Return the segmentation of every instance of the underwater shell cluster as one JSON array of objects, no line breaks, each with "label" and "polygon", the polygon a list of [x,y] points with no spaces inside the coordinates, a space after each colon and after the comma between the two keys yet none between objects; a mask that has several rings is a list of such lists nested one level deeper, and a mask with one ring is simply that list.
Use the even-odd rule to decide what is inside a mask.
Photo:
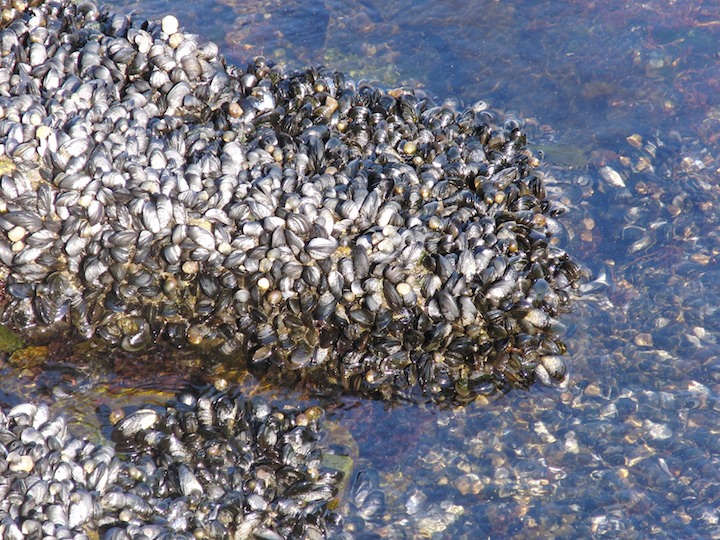
[{"label": "underwater shell cluster", "polygon": [[22,403],[0,414],[0,539],[81,538],[134,539],[167,538],[297,538],[322,539],[339,518],[331,512],[343,474],[322,464],[323,456],[329,452],[320,445],[323,410],[313,406],[305,411],[275,408],[259,397],[246,400],[238,391],[209,389],[184,393],[164,407],[138,409],[121,418],[112,429],[113,447],[70,436],[63,416],[52,418],[46,404]]}]

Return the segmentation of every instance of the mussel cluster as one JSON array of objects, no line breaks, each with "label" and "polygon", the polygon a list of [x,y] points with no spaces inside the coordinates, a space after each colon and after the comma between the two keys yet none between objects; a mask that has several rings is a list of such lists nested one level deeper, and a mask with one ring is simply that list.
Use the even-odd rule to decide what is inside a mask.
[{"label": "mussel cluster", "polygon": [[[184,394],[162,413],[148,408],[135,411],[116,424],[113,433],[117,452],[130,455],[128,475],[118,480],[118,489],[108,491],[101,500],[101,507],[117,511],[118,521],[142,527],[149,521],[176,534],[185,533],[192,539],[194,531],[201,530],[206,538],[276,538],[325,538],[328,502],[337,494],[338,472],[322,468],[322,454],[317,445],[322,410],[315,406],[303,412],[274,410],[263,398],[244,399],[239,393],[215,392],[200,395]],[[129,500],[132,515],[126,515]],[[121,534],[111,538],[125,538]]]},{"label": "mussel cluster", "polygon": [[51,418],[47,405],[24,403],[11,408],[7,413],[0,410],[0,538],[12,540],[50,538],[87,538],[83,528],[98,515],[97,496],[113,483],[119,471],[119,463],[112,448],[69,437],[63,417]]},{"label": "mussel cluster", "polygon": [[563,205],[548,198],[518,121],[491,111],[481,102],[459,113],[451,103],[438,104],[418,90],[399,89],[387,91],[323,68],[288,74],[259,57],[244,70],[226,65],[216,46],[179,31],[172,15],[156,22],[99,10],[93,4],[62,1],[7,12],[0,36],[0,147],[6,157],[0,182],[0,262],[6,268],[4,321],[19,328],[68,325],[82,338],[96,337],[131,352],[159,343],[212,346],[222,354],[243,357],[256,371],[291,381],[304,380],[377,397],[468,401],[482,393],[564,376],[562,326],[557,320],[580,276],[579,268],[556,242]]},{"label": "mussel cluster", "polygon": [[183,394],[163,408],[134,410],[115,425],[112,436],[116,448],[70,437],[63,417],[50,419],[47,406],[24,403],[0,414],[0,538],[87,538],[91,535],[111,539],[190,538],[294,538],[325,539],[329,529],[339,518],[327,509],[335,504],[341,472],[323,466],[323,453],[318,445],[322,410],[314,406],[307,410],[279,410],[258,397],[246,400],[238,392],[210,390]]}]

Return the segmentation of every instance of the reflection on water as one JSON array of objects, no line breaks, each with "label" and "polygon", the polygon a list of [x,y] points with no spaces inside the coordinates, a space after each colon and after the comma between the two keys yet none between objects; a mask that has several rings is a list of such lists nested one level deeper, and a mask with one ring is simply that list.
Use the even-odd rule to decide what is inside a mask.
[{"label": "reflection on water", "polygon": [[[617,2],[398,2],[391,8],[380,2],[330,2],[312,4],[280,0],[179,3],[158,1],[108,3],[112,7],[154,17],[173,11],[188,30],[218,42],[229,61],[242,66],[258,53],[291,69],[319,63],[390,86],[422,86],[438,98],[453,97],[466,105],[483,98],[526,119],[529,141],[544,154],[551,192],[571,208],[564,218],[566,247],[581,260],[589,276],[577,309],[563,321],[569,327],[570,375],[560,388],[536,387],[527,392],[516,391],[490,404],[475,403],[455,410],[393,405],[347,398],[330,409],[331,418],[346,427],[359,444],[361,460],[378,472],[387,507],[368,518],[361,508],[346,519],[347,530],[393,538],[560,537],[639,537],[651,532],[662,537],[719,536],[720,440],[717,430],[718,410],[720,303],[717,274],[720,113],[718,67],[719,2],[657,2],[648,4]],[[171,379],[159,377],[156,389],[173,390]],[[60,370],[59,382],[74,376]]]}]

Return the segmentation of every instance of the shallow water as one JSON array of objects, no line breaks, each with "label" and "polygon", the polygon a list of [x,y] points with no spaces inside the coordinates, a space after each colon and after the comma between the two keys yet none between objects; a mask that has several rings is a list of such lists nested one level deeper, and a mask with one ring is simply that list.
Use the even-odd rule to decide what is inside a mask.
[{"label": "shallow water", "polygon": [[[720,378],[718,257],[720,102],[720,38],[720,2],[656,2],[644,3],[572,1],[397,2],[392,8],[379,1],[309,3],[288,0],[175,2],[148,0],[140,2],[108,1],[113,10],[137,10],[149,19],[173,12],[187,30],[218,43],[229,62],[242,66],[259,53],[292,69],[319,63],[383,85],[424,87],[430,95],[468,105],[480,99],[525,119],[530,145],[543,154],[551,190],[572,208],[562,219],[568,231],[562,242],[589,274],[584,295],[563,321],[568,327],[569,375],[560,388],[536,387],[454,410],[394,405],[347,397],[328,413],[357,440],[361,462],[379,472],[387,499],[387,511],[363,532],[368,538],[591,537],[719,537],[720,443],[718,388]],[[134,399],[163,401],[179,382],[161,360]],[[29,361],[22,374],[44,388],[68,386],[85,375],[82,368],[51,369],[45,379]],[[122,391],[105,382],[80,389],[97,405],[100,418]],[[362,536],[356,516],[349,515],[345,526]],[[0,396],[4,402],[23,396]]]}]

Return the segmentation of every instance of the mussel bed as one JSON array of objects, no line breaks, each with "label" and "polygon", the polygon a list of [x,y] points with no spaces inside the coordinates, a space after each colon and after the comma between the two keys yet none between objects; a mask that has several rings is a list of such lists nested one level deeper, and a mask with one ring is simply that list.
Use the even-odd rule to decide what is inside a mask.
[{"label": "mussel bed", "polygon": [[320,445],[323,410],[315,406],[304,411],[272,407],[263,398],[246,399],[236,390],[210,388],[184,393],[164,407],[133,410],[114,425],[112,436],[116,448],[71,436],[64,417],[52,417],[46,404],[22,403],[0,414],[0,538],[104,538],[116,540],[134,538],[323,538],[340,519],[329,509],[337,505],[338,486],[343,475],[337,470],[323,466],[323,456],[332,452]]},{"label": "mussel bed", "polygon": [[527,150],[520,122],[478,103],[459,113],[452,102],[438,104],[418,89],[385,90],[321,67],[290,74],[259,57],[244,70],[226,64],[216,45],[181,32],[174,16],[155,22],[98,9],[94,4],[62,1],[5,10],[0,42],[0,147],[4,154],[0,184],[0,260],[4,275],[3,321],[17,329],[52,328],[134,352],[160,343],[173,347],[195,346],[246,362],[255,372],[293,384],[300,381],[386,399],[470,401],[478,394],[530,385],[537,376],[546,382],[564,376],[561,312],[567,308],[581,271],[557,242],[563,226],[555,219],[567,208],[547,197],[537,159]]}]

